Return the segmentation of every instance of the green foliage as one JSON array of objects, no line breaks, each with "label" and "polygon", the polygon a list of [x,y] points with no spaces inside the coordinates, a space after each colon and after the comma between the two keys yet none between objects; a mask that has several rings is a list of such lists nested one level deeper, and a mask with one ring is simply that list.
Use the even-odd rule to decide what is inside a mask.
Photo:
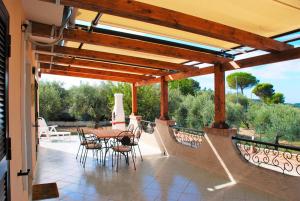
[{"label": "green foliage", "polygon": [[272,97],[271,99],[272,103],[277,104],[284,103],[285,102],[285,98],[283,94],[281,93],[275,93]]},{"label": "green foliage", "polygon": [[39,107],[40,116],[44,117],[47,120],[55,120],[59,118],[66,109],[68,105],[68,104],[65,100],[67,99],[68,95],[67,91],[62,87],[62,83],[56,82],[40,82],[39,89],[39,99],[40,109]]},{"label": "green foliage", "polygon": [[266,103],[270,103],[273,95],[274,95],[274,92],[273,85],[268,83],[261,83],[255,86],[255,87],[252,91],[253,93]]},{"label": "green foliage", "polygon": [[181,79],[183,80],[178,80],[169,82],[169,87],[171,90],[178,89],[184,96],[189,95],[193,95],[193,96],[197,94],[197,92],[199,92],[201,88],[200,89],[200,84],[196,80],[190,79]]},{"label": "green foliage", "polygon": [[252,128],[254,128],[257,133],[261,135],[263,140],[274,141],[276,135],[283,135],[283,139],[290,140],[300,139],[300,110],[291,106],[287,105],[275,105],[273,104],[269,105],[258,103],[252,103],[249,109],[248,114],[249,118],[249,122]]},{"label": "green foliage", "polygon": [[171,120],[174,116],[175,118],[176,112],[178,109],[182,104],[183,98],[184,98],[180,90],[178,89],[174,89],[169,91],[169,104],[168,102],[169,110],[169,116]]},{"label": "green foliage", "polygon": [[96,86],[94,87],[87,84],[81,84],[80,86],[72,87],[70,90],[71,99],[70,102],[71,102],[70,107],[70,113],[80,120],[93,120],[96,122],[103,119],[109,119],[111,115],[111,113],[107,103],[108,103],[108,95],[109,95],[108,91],[104,88],[100,86]]},{"label": "green foliage", "polygon": [[232,127],[240,127],[242,123],[244,118],[245,118],[245,111],[244,107],[240,104],[238,103],[228,102],[226,105],[226,117],[227,121],[226,122]]},{"label": "green foliage", "polygon": [[226,95],[226,101],[232,103],[237,103],[241,105],[246,109],[248,107],[249,103],[249,99],[245,96],[242,94],[237,94],[229,93],[227,94]]},{"label": "green foliage", "polygon": [[[200,129],[211,124],[213,120],[214,114],[214,110],[213,95],[211,91],[201,91],[201,92],[194,96],[190,95],[182,97],[182,102],[178,108],[174,113],[175,114],[174,116],[178,125],[191,128]],[[172,102],[173,101],[172,97],[170,97],[170,101]]]},{"label": "green foliage", "polygon": [[158,118],[160,113],[160,90],[159,85],[151,85],[149,86],[143,86],[138,88],[138,114],[141,115],[142,115],[143,119],[151,121],[154,121],[156,117],[157,118]]},{"label": "green foliage", "polygon": [[235,72],[237,73],[233,73],[229,75],[228,75],[226,79],[229,87],[233,89],[236,89],[237,87],[241,89],[241,93],[243,94],[243,90],[247,88],[249,88],[255,85],[260,81],[256,79],[256,77],[249,73],[243,72]]}]

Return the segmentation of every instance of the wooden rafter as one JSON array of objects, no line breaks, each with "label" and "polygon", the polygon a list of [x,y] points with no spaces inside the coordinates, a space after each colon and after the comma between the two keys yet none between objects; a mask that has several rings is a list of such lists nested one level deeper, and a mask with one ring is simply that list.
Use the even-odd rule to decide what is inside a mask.
[{"label": "wooden rafter", "polygon": [[[202,68],[187,72],[175,73],[171,75],[165,76],[165,80],[168,81],[178,80],[187,78],[195,76],[211,74],[214,73],[214,68],[215,67],[212,66],[208,67]],[[152,79],[141,81],[136,83],[136,86],[141,86],[158,83],[160,82],[160,79],[158,78],[154,78]]]},{"label": "wooden rafter", "polygon": [[[128,50],[159,55],[190,60],[195,60],[206,63],[221,63],[228,62],[229,59],[212,54],[208,53],[181,48],[165,45],[148,42],[139,40],[126,38],[117,36],[100,33],[91,33],[86,31],[80,30],[73,30],[69,29],[64,31],[63,38],[68,41],[81,42],[90,44],[110,47]],[[51,31],[52,26],[34,22],[32,24],[32,34],[37,36],[46,37],[50,37]]]},{"label": "wooden rafter", "polygon": [[[253,57],[235,61],[237,65],[241,68],[245,68],[250,67],[262,65],[275,63],[285,61],[297,59],[300,59],[300,47],[292,49],[277,53],[267,54],[259,56]],[[226,70],[234,70],[233,66],[229,63],[226,63],[222,65],[224,65]]]},{"label": "wooden rafter", "polygon": [[66,76],[77,77],[84,78],[95,79],[111,81],[122,82],[127,82],[132,83],[137,82],[134,80],[121,77],[114,77],[101,75],[95,74],[83,73],[73,72],[58,70],[40,69],[42,70],[40,72],[43,74],[48,74],[57,75]]},{"label": "wooden rafter", "polygon": [[130,74],[124,73],[114,72],[110,71],[94,70],[96,69],[81,68],[68,66],[58,65],[57,64],[51,65],[47,63],[40,63],[40,68],[43,69],[50,69],[51,66],[51,70],[57,70],[69,72],[83,73],[88,74],[101,75],[109,77],[114,77],[125,78],[130,79],[135,81],[146,80],[152,77],[147,76]]},{"label": "wooden rafter", "polygon": [[51,63],[56,63],[65,65],[69,65],[86,67],[97,68],[95,69],[114,71],[119,71],[131,74],[133,73],[137,74],[162,76],[163,75],[170,74],[166,71],[143,68],[133,66],[123,65],[98,61],[85,60],[72,58],[61,57],[48,55],[38,54],[37,57],[38,61],[42,62]]},{"label": "wooden rafter", "polygon": [[[89,58],[97,60],[109,61],[127,64],[142,66],[163,69],[181,71],[190,71],[192,67],[187,66],[179,64],[169,62],[153,60],[151,59],[147,59],[136,57],[124,55],[109,53],[96,51],[92,50],[80,49],[68,47],[58,46],[54,46],[53,51],[55,53],[64,55],[68,56],[72,56],[85,58]],[[39,47],[41,46],[35,48],[37,49],[35,50],[50,53],[52,48],[48,47]]]},{"label": "wooden rafter", "polygon": [[[193,16],[175,11],[151,5],[136,1],[130,0],[65,0],[60,0],[61,4],[98,12],[104,13],[154,24],[168,27],[189,32],[223,40],[267,51],[281,51],[293,48],[290,45],[276,41],[272,39],[242,30],[204,19]],[[55,2],[55,0],[41,0],[48,2]]]},{"label": "wooden rafter", "polygon": [[[300,59],[300,47],[296,48],[277,53],[273,53],[254,57],[235,61],[237,65],[241,68],[253,67],[256,66],[268,64],[285,61],[296,59]],[[166,77],[167,80],[177,80],[195,76],[205,75],[214,73],[214,67],[212,66],[213,67],[208,67],[202,68],[188,72],[185,72],[177,73],[167,76]],[[146,81],[141,81],[135,84],[138,86],[140,86],[158,83],[161,81],[157,78],[153,78]],[[224,63],[226,64],[223,64],[225,72],[226,71],[231,70],[235,70],[235,68],[229,63]]]}]

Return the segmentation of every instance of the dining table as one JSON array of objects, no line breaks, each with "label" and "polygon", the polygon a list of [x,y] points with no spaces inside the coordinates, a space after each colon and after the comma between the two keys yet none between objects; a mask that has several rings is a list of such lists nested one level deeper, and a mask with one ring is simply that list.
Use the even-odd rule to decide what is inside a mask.
[{"label": "dining table", "polygon": [[[99,141],[103,141],[105,146],[103,147],[105,150],[103,166],[105,166],[106,161],[106,157],[108,152],[113,145],[111,144],[110,143],[111,140],[120,137],[125,136],[125,135],[130,137],[134,136],[133,132],[132,135],[128,135],[128,132],[125,132],[127,130],[113,129],[108,129],[102,128],[98,129],[90,128],[85,128],[84,131],[86,133],[93,134]],[[124,135],[121,134],[122,131],[123,133],[124,131]]]}]

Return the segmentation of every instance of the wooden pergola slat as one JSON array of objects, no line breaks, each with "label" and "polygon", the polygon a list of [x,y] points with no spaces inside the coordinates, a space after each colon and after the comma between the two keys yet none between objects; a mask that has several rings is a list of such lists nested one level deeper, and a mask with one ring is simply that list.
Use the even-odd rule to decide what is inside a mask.
[{"label": "wooden pergola slat", "polygon": [[[228,26],[215,22],[197,17],[171,10],[151,5],[136,1],[130,0],[65,0],[60,0],[61,4],[98,12],[105,13],[117,16],[131,19],[172,28],[206,36],[239,44],[259,49],[273,52],[286,50],[292,48],[290,45],[276,41],[272,39],[265,37],[239,29]],[[41,0],[54,3],[56,0]]]},{"label": "wooden pergola slat", "polygon": [[[296,48],[295,48],[281,52],[269,54],[262,55],[244,59],[235,61],[237,65],[241,68],[245,68],[250,67],[262,65],[275,63],[280,62],[297,59],[300,59],[300,47]],[[235,70],[231,64],[229,63],[224,63],[226,64],[222,64],[225,66],[225,70]]]},{"label": "wooden pergola slat", "polygon": [[[206,63],[222,63],[231,61],[227,58],[208,53],[181,48],[165,45],[148,42],[135,39],[131,39],[118,36],[111,35],[100,33],[91,33],[86,31],[80,30],[73,30],[69,29],[64,31],[63,38],[68,41],[81,42],[96,45],[116,48],[121,49],[129,50],[139,52],[148,53],[158,55],[189,60],[195,60]],[[46,37],[50,37],[51,31],[52,26],[34,22],[32,24],[32,34],[37,36]]]},{"label": "wooden pergola slat", "polygon": [[[300,59],[300,47],[292,49],[281,52],[268,54],[254,57],[235,61],[237,65],[241,68],[244,68],[256,66],[280,62],[296,59]],[[176,73],[171,75],[166,76],[167,81],[168,80],[176,80],[197,76],[210,74],[214,73],[214,66],[210,67],[200,68],[200,69],[187,72]],[[153,78],[146,81],[141,81],[136,84],[137,86],[141,86],[158,83],[161,81],[157,78]],[[229,63],[224,63],[223,66],[225,71],[232,70],[237,70]]]},{"label": "wooden pergola slat", "polygon": [[[53,52],[64,55],[77,57],[88,58],[98,60],[110,61],[127,64],[136,65],[155,68],[180,71],[189,71],[194,67],[191,67],[179,64],[168,62],[155,60],[136,57],[124,55],[102,52],[91,50],[81,49],[68,47],[58,46],[54,46],[53,51]],[[41,51],[50,53],[51,52],[51,48],[49,47],[45,47],[40,46],[36,47],[36,51]]]},{"label": "wooden pergola slat", "polygon": [[137,80],[131,79],[120,77],[114,77],[101,75],[97,74],[83,73],[66,71],[58,70],[51,70],[42,68],[40,72],[43,74],[47,74],[65,76],[76,77],[83,78],[96,79],[110,81],[122,82],[131,83],[135,83],[136,81]]},{"label": "wooden pergola slat", "polygon": [[[214,66],[212,66],[208,67],[202,68],[187,72],[173,73],[175,74],[165,76],[165,80],[168,81],[178,80],[187,78],[195,76],[211,74],[214,73]],[[158,83],[160,82],[160,79],[158,78],[153,78],[148,80],[142,81],[140,81],[136,83],[136,86],[143,86]]]},{"label": "wooden pergola slat", "polygon": [[86,67],[90,67],[99,69],[105,71],[105,70],[114,71],[121,71],[130,74],[134,73],[160,76],[164,75],[169,74],[169,72],[160,70],[151,69],[135,67],[136,66],[129,66],[110,63],[98,61],[83,60],[79,59],[60,57],[48,55],[38,54],[37,57],[40,62],[64,64],[65,65],[69,65]]},{"label": "wooden pergola slat", "polygon": [[96,75],[101,75],[109,77],[109,76],[114,77],[126,78],[131,79],[137,81],[150,79],[152,77],[148,76],[138,75],[123,73],[116,72],[110,71],[105,71],[92,69],[75,67],[59,65],[55,64],[49,65],[51,64],[45,63],[40,63],[40,68],[43,69],[48,69],[59,70],[69,72],[84,73],[88,73]]}]

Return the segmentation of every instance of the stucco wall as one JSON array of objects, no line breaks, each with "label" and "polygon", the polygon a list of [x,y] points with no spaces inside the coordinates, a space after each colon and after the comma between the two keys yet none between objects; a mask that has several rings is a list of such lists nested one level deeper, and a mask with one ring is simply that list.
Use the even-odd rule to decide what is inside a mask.
[{"label": "stucco wall", "polygon": [[11,138],[12,142],[12,159],[10,163],[11,192],[12,201],[28,201],[28,192],[23,190],[23,185],[22,178],[17,176],[17,172],[22,168],[22,164],[21,123],[21,98],[21,78],[20,80],[21,72],[20,74],[23,63],[22,61],[21,34],[21,25],[24,18],[24,12],[23,12],[21,0],[3,0],[4,3],[9,13],[10,17],[10,32],[12,40],[11,43],[11,57],[9,60],[9,134]]},{"label": "stucco wall", "polygon": [[[162,139],[160,145],[163,145],[162,149],[166,150],[170,156],[176,156],[181,158],[190,163],[214,173],[227,177],[225,168],[220,165],[220,161],[213,152],[212,148],[208,143],[208,139],[223,162],[235,182],[245,184],[257,189],[265,191],[276,197],[282,198],[282,200],[298,201],[300,196],[299,188],[300,184],[300,177],[290,176],[270,170],[258,167],[247,162],[240,157],[233,144],[231,138],[234,134],[234,130],[216,129],[205,129],[208,138],[205,139],[197,150],[177,143],[173,137],[173,130],[169,128],[168,121],[156,120],[156,130],[155,134],[158,140]],[[230,177],[228,177],[228,182],[230,182]]]}]

